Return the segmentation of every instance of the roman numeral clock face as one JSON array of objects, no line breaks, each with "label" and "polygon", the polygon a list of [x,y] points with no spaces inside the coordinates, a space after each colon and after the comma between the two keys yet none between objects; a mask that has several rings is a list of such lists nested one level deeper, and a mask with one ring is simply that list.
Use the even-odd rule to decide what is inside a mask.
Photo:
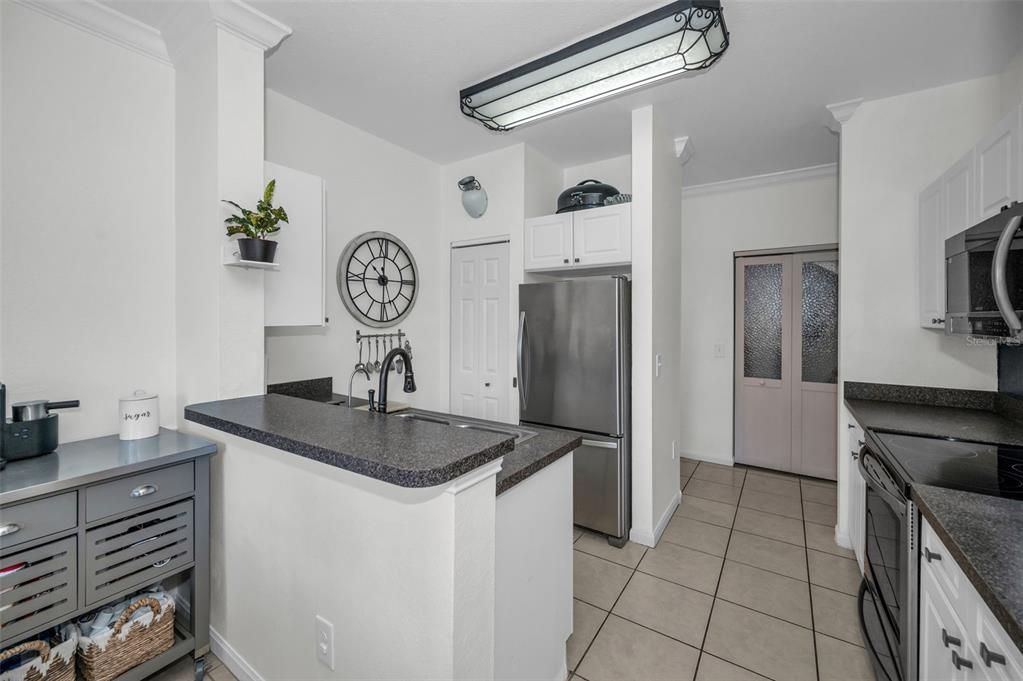
[{"label": "roman numeral clock face", "polygon": [[359,322],[374,327],[387,327],[398,323],[408,315],[416,301],[418,289],[418,271],[416,263],[410,251],[402,241],[393,235],[385,232],[367,232],[353,239],[346,247],[339,259],[337,269],[337,286],[344,305]]}]

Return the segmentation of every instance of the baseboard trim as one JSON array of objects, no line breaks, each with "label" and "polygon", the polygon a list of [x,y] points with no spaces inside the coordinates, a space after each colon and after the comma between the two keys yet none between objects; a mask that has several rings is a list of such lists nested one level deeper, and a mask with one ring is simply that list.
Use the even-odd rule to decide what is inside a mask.
[{"label": "baseboard trim", "polygon": [[645,531],[634,528],[630,531],[630,540],[636,543],[653,548],[658,544],[662,535],[673,515],[681,500],[681,490],[677,490],[675,494],[658,521],[652,532]]},{"label": "baseboard trim", "polygon": [[728,466],[734,466],[735,464],[734,459],[730,457],[722,458],[712,456],[702,455],[690,452],[680,452],[680,456],[688,459]]},{"label": "baseboard trim", "polygon": [[218,631],[211,626],[210,633],[211,650],[239,681],[265,681],[259,674],[227,641]]},{"label": "baseboard trim", "polygon": [[848,533],[844,531],[840,531],[836,525],[835,532],[835,541],[838,546],[847,549],[852,549],[852,543]]}]

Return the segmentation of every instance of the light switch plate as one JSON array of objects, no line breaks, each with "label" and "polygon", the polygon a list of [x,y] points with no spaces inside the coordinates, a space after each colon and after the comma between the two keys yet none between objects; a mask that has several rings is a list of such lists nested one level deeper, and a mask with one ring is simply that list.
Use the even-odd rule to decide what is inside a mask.
[{"label": "light switch plate", "polygon": [[662,354],[658,353],[655,356],[655,377],[660,377],[661,371],[663,365],[663,361]]},{"label": "light switch plate", "polygon": [[714,358],[726,358],[725,350],[726,346],[725,343],[714,343]]},{"label": "light switch plate", "polygon": [[332,623],[320,616],[316,616],[315,620],[316,628],[316,642],[317,660],[332,670],[335,670],[334,645],[334,627]]}]

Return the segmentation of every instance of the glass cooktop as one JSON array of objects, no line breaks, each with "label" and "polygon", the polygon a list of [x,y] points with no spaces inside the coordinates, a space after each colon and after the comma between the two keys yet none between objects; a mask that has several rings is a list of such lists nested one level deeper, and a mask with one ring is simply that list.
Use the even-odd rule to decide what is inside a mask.
[{"label": "glass cooktop", "polygon": [[875,433],[874,437],[884,446],[893,463],[901,469],[899,473],[909,482],[962,490],[982,494],[1023,500],[1023,448],[938,438],[884,433]]}]

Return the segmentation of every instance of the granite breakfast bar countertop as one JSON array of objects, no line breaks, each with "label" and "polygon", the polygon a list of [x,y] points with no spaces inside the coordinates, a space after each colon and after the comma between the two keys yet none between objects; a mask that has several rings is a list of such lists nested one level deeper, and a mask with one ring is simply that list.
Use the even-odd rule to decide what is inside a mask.
[{"label": "granite breakfast bar countertop", "polygon": [[1023,653],[1023,549],[1023,505],[1020,501],[925,485],[913,484],[912,495],[923,516],[933,528],[1003,628],[1019,649]]},{"label": "granite breakfast bar countertop", "polygon": [[418,488],[443,484],[503,456],[502,468],[497,479],[497,493],[501,494],[578,447],[581,441],[577,435],[550,429],[529,427],[538,434],[516,447],[512,436],[375,413],[281,394],[269,394],[191,405],[185,408],[186,420],[288,452],[402,487]]}]

